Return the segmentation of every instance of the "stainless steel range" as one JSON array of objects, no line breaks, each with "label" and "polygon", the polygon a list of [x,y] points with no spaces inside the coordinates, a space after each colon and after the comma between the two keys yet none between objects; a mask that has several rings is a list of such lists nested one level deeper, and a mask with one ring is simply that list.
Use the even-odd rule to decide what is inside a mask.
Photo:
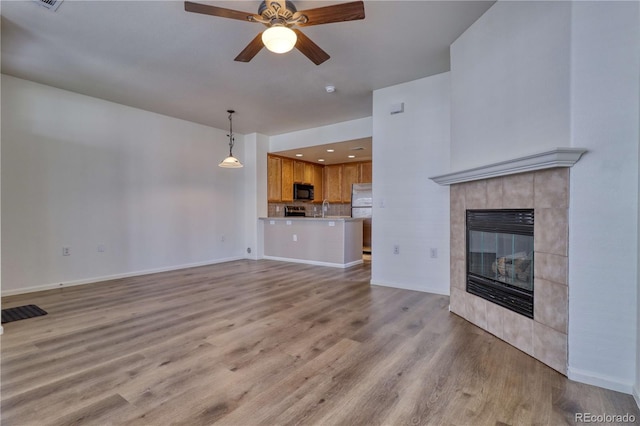
[{"label": "stainless steel range", "polygon": [[306,215],[306,207],[304,206],[285,206],[284,211],[284,216],[287,217],[295,216],[300,217],[305,217]]}]

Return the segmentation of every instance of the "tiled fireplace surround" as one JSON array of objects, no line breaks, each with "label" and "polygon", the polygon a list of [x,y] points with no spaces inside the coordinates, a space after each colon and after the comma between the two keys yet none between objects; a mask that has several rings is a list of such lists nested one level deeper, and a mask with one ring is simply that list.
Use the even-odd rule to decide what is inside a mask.
[{"label": "tiled fireplace surround", "polygon": [[[451,311],[544,363],[563,374],[567,375],[568,279],[568,216],[569,194],[569,169],[565,167],[547,169],[450,185],[451,239],[451,274],[450,307]],[[530,319],[466,292],[466,246],[465,213],[467,209],[497,209],[533,208],[535,216],[534,233],[534,320]]]}]

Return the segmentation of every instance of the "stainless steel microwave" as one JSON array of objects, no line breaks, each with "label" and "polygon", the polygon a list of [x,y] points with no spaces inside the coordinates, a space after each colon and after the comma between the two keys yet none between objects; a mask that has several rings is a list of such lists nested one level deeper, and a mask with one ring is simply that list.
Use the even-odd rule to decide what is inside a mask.
[{"label": "stainless steel microwave", "polygon": [[308,184],[294,183],[293,194],[295,200],[304,201],[314,201],[314,186]]}]

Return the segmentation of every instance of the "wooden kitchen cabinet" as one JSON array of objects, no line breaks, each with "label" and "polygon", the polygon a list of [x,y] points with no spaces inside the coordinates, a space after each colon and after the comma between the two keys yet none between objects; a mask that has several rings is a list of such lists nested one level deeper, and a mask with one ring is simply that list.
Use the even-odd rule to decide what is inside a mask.
[{"label": "wooden kitchen cabinet", "polygon": [[282,198],[282,179],[281,158],[272,156],[267,156],[267,167],[268,177],[267,186],[268,202],[280,202]]},{"label": "wooden kitchen cabinet", "polygon": [[312,183],[313,173],[313,164],[307,162],[294,160],[294,183],[303,183],[308,184]]},{"label": "wooden kitchen cabinet", "polygon": [[304,171],[304,182],[312,183],[313,182],[314,168],[314,164],[308,163],[305,162]]},{"label": "wooden kitchen cabinet", "polygon": [[282,181],[281,189],[282,187],[281,201],[286,202],[293,201],[293,194],[294,172],[294,160],[282,157],[281,159]]},{"label": "wooden kitchen cabinet", "polygon": [[372,183],[372,161],[337,164],[325,166],[305,161],[301,161],[269,154],[267,158],[268,187],[267,188],[268,202],[293,202],[293,183],[300,183],[310,184],[314,186],[314,202],[320,203],[325,199],[333,203],[350,203],[351,197],[352,183]]},{"label": "wooden kitchen cabinet", "polygon": [[314,203],[322,203],[324,194],[323,191],[324,175],[323,171],[325,166],[316,165],[312,165],[312,177],[311,182],[314,186]]},{"label": "wooden kitchen cabinet", "polygon": [[359,163],[347,163],[342,165],[343,169],[342,174],[341,203],[351,203],[351,198],[352,184],[359,183],[358,177],[359,173]]},{"label": "wooden kitchen cabinet", "polygon": [[330,202],[342,202],[342,184],[343,180],[342,175],[343,168],[342,165],[327,165],[324,169],[324,198]]},{"label": "wooden kitchen cabinet", "polygon": [[358,175],[358,182],[356,183],[372,183],[372,163],[373,162],[369,161],[367,162],[363,162],[358,164],[359,168]]},{"label": "wooden kitchen cabinet", "polygon": [[299,161],[294,160],[293,167],[294,172],[293,173],[293,182],[296,183],[305,183],[304,176],[304,163]]}]

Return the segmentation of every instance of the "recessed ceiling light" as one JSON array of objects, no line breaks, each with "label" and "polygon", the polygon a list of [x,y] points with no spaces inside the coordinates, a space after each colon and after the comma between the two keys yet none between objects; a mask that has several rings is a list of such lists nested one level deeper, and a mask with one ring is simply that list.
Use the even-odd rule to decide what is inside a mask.
[{"label": "recessed ceiling light", "polygon": [[330,153],[335,152],[335,150],[333,149],[327,149],[326,151]]},{"label": "recessed ceiling light", "polygon": [[322,158],[317,160],[320,162],[324,162],[326,160]]},{"label": "recessed ceiling light", "polygon": [[303,157],[303,154],[299,153],[295,154],[296,157]]},{"label": "recessed ceiling light", "polygon": [[334,85],[329,85],[325,86],[326,93],[331,93],[335,92],[336,89]]},{"label": "recessed ceiling light", "polygon": [[348,155],[348,158],[352,158],[350,159],[357,157],[354,155]]}]

